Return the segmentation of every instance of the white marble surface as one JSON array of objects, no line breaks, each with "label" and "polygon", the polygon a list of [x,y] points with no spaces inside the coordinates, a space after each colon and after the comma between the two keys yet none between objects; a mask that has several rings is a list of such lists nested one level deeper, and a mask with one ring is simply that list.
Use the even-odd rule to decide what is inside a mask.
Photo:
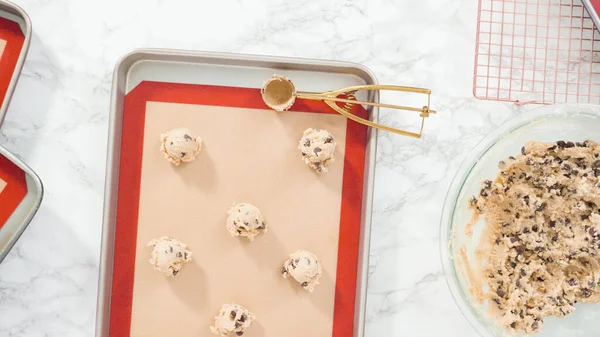
[{"label": "white marble surface", "polygon": [[[113,66],[120,56],[137,47],[159,47],[238,52],[346,60],[365,64],[375,72],[381,82],[430,87],[434,91],[433,106],[440,112],[428,121],[424,139],[416,140],[380,133],[378,152],[367,315],[367,336],[477,336],[455,305],[442,274],[439,252],[439,219],[446,190],[455,171],[471,147],[487,133],[519,111],[511,104],[476,100],[472,95],[472,81],[476,10],[476,1],[470,0],[261,0],[166,1],[160,0],[16,0],[32,17],[34,34],[29,56],[5,123],[0,132],[0,144],[19,155],[39,173],[46,187],[45,199],[39,213],[0,268],[0,336],[92,336],[94,327],[104,181],[109,96]],[[406,122],[400,114],[384,114],[381,120],[398,126]]]}]

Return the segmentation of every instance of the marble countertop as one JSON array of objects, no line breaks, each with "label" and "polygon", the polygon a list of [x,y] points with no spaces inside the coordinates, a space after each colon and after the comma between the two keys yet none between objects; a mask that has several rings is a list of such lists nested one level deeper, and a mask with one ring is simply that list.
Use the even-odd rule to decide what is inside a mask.
[{"label": "marble countertop", "polygon": [[[439,254],[439,220],[446,191],[456,170],[469,151],[482,137],[519,111],[513,104],[477,100],[471,95],[477,2],[470,0],[297,0],[229,0],[209,1],[184,0],[176,2],[159,0],[15,0],[31,15],[34,31],[30,52],[5,123],[0,132],[0,144],[21,157],[41,176],[46,188],[45,199],[37,215],[18,243],[0,267],[0,336],[93,336],[100,248],[109,100],[113,68],[118,58],[135,48],[156,47],[278,55],[343,60],[361,63],[369,67],[383,83],[428,87],[433,90],[432,104],[439,113],[427,121],[424,139],[418,140],[380,133],[378,150],[367,311],[367,336],[477,336],[455,305],[444,279]],[[408,122],[401,113],[384,113],[381,121],[398,127]]]}]

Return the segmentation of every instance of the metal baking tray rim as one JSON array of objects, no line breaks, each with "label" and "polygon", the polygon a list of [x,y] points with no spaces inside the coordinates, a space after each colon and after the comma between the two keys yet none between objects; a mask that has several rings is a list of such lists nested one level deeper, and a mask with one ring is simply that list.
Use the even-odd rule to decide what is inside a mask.
[{"label": "metal baking tray rim", "polygon": [[0,109],[0,127],[2,124],[12,97],[25,62],[31,42],[32,36],[32,24],[29,16],[21,7],[9,1],[4,1],[0,0],[0,10],[4,10],[19,17],[23,21],[21,26],[24,34],[24,41],[19,59],[17,63],[3,103]]},{"label": "metal baking tray rim", "polygon": [[582,0],[582,2],[586,8],[587,11],[595,25],[595,27],[597,30],[599,26],[600,28],[600,20],[599,13],[595,10],[591,1],[592,0]]},{"label": "metal baking tray rim", "polygon": [[[357,69],[364,73],[363,80],[371,82],[367,84],[378,84],[377,78],[373,72],[364,65],[352,62],[291,57],[267,56],[252,54],[209,52],[168,49],[155,49],[148,48],[133,50],[119,59],[115,65],[111,93],[109,127],[107,150],[105,190],[99,278],[98,285],[95,337],[108,337],[108,333],[110,321],[110,307],[112,270],[114,258],[114,252],[115,230],[108,225],[116,220],[116,208],[107,206],[117,204],[117,193],[113,193],[119,178],[119,173],[114,171],[115,159],[120,157],[121,127],[117,117],[119,105],[121,105],[127,92],[126,88],[129,75],[134,66],[150,57],[194,57],[213,60],[215,64],[222,64],[224,60],[231,62],[250,62],[271,63],[270,67],[285,70],[291,64],[336,67],[340,68],[339,74],[345,73],[340,69]],[[373,192],[378,129],[369,128],[367,132],[367,142],[364,185],[363,192],[363,212],[360,239],[357,287],[356,291],[357,297],[355,315],[354,337],[362,337],[365,333],[366,304],[373,201]],[[368,109],[370,120],[378,122],[379,109],[375,106]],[[368,101],[379,103],[379,97],[378,92],[370,92]],[[123,95],[118,94],[123,91]]]},{"label": "metal baking tray rim", "polygon": [[[27,165],[21,160],[0,145],[0,156],[4,156],[22,170],[25,174],[27,183],[28,195],[33,191],[36,192],[35,198],[29,201],[32,205],[30,209],[18,228],[14,233],[8,242],[8,244],[0,252],[0,263],[2,262],[8,253],[16,243],[25,230],[28,226],[40,207],[43,199],[44,189],[42,182],[38,175]],[[15,213],[22,207],[27,207],[22,203],[26,200],[24,199],[15,211]],[[12,221],[10,217],[8,221]]]}]

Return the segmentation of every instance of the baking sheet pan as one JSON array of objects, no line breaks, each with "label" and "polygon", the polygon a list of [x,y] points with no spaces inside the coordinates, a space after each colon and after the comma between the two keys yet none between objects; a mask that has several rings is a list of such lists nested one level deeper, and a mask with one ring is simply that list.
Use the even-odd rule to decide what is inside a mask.
[{"label": "baking sheet pan", "polygon": [[[340,224],[340,208],[349,202],[332,192],[343,188],[360,195],[353,197],[359,204],[349,208],[359,213],[342,212],[356,221],[354,237],[337,228],[325,236],[330,245],[340,244],[340,249],[354,250],[355,261],[338,265],[335,255],[327,255],[327,245],[324,246],[321,256],[330,274],[319,288],[324,293],[313,297],[301,292],[293,292],[292,284],[281,279],[277,272],[286,255],[302,247],[301,242],[310,245],[308,238],[295,237],[286,232],[300,225],[292,223],[289,227],[273,225],[271,235],[266,235],[251,245],[240,245],[239,242],[232,242],[232,246],[240,251],[219,254],[218,246],[210,250],[206,242],[195,241],[196,249],[201,252],[200,256],[212,256],[205,259],[200,258],[195,267],[189,267],[189,277],[167,282],[152,271],[146,263],[148,251],[143,246],[148,238],[163,235],[158,233],[167,227],[161,226],[160,208],[174,210],[183,207],[180,201],[193,200],[192,195],[200,199],[205,192],[212,197],[221,196],[220,207],[223,211],[211,212],[214,207],[205,202],[199,203],[207,207],[192,219],[215,224],[233,201],[230,199],[249,197],[244,192],[212,193],[210,174],[223,173],[228,168],[226,154],[235,151],[234,142],[227,142],[222,133],[197,119],[199,115],[209,119],[220,116],[225,119],[236,116],[237,125],[248,125],[250,122],[270,123],[275,135],[296,142],[302,130],[289,130],[289,125],[306,128],[306,123],[280,121],[288,116],[266,110],[261,101],[258,89],[240,89],[239,87],[257,87],[274,72],[289,76],[305,90],[324,90],[320,89],[376,82],[370,73],[359,66],[345,63],[260,57],[228,54],[174,52],[174,51],[138,51],[124,58],[115,71],[107,178],[102,264],[99,295],[97,336],[121,336],[128,333],[132,335],[149,335],[149,330],[157,331],[170,314],[158,311],[159,304],[171,303],[173,311],[184,316],[190,323],[179,334],[201,332],[209,326],[208,312],[213,317],[218,307],[203,308],[202,306],[213,300],[210,298],[196,298],[201,294],[194,294],[193,284],[186,284],[196,279],[199,293],[207,282],[202,282],[211,263],[217,263],[219,256],[241,259],[249,250],[266,258],[255,267],[256,261],[243,264],[251,269],[268,268],[259,272],[256,277],[263,275],[268,286],[285,292],[312,310],[304,309],[304,313],[313,313],[316,317],[304,316],[313,322],[321,318],[322,324],[315,324],[318,334],[333,329],[333,336],[363,335],[366,260],[367,259],[374,146],[374,133],[351,121],[348,128],[349,145],[342,141],[338,150],[343,162],[337,167],[345,172],[332,173],[322,180],[315,180],[314,173],[298,162],[297,153],[281,150],[294,144],[272,145],[269,134],[251,139],[259,143],[247,142],[260,148],[270,145],[274,152],[282,151],[279,156],[286,169],[261,170],[260,166],[252,171],[269,175],[267,177],[256,177],[250,181],[265,181],[273,172],[286,172],[291,167],[303,169],[304,179],[298,186],[304,187],[313,181],[314,192],[324,194],[327,201],[327,191],[333,203],[325,203],[326,206],[333,205],[333,211],[326,207],[321,210],[330,218],[334,215]],[[198,175],[190,164],[174,172],[160,170],[174,170],[156,152],[158,138],[143,135],[154,134],[160,129],[184,119],[197,128],[207,127],[198,134],[214,141],[212,151],[209,140],[195,168],[204,170],[208,175]],[[276,222],[290,222],[285,200],[293,200],[293,189],[284,198],[273,197],[274,193],[252,193],[268,219],[272,215]],[[264,314],[253,332],[249,330],[248,336],[269,334],[278,330],[275,322],[268,321],[278,307],[268,299],[275,300],[281,296],[268,296],[265,300],[249,299]],[[329,111],[321,102],[299,103],[294,108],[298,112],[290,113],[291,119],[314,118],[314,113]],[[188,241],[200,240],[203,235],[196,238],[186,231],[195,228],[188,217],[170,222],[179,224],[169,229],[189,238]],[[347,120],[336,114],[321,114],[328,122],[320,121],[329,128],[345,128]],[[145,120],[139,128],[131,127],[132,111],[140,110]],[[203,228],[222,240],[233,240],[226,237],[223,226]],[[190,193],[189,199],[169,194],[176,190]],[[236,94],[214,102],[214,98],[236,89]],[[181,96],[176,100],[179,104],[170,103],[162,95]],[[213,101],[203,105],[194,104],[200,97]],[[347,154],[362,148],[362,156],[351,155],[344,159]],[[359,170],[361,179],[349,179],[357,174],[345,171]],[[279,246],[281,256],[271,256],[271,251]],[[224,290],[218,291],[213,283],[210,293],[220,293],[225,296]],[[216,107],[226,102],[228,107],[219,107],[221,114],[215,115]],[[361,139],[360,129],[363,129],[362,146],[357,146],[356,139]],[[213,299],[220,303],[237,299]],[[203,321],[189,327],[199,316]],[[327,299],[327,294],[338,292],[334,298]],[[153,176],[169,177],[159,182]],[[238,187],[244,180],[230,183]],[[131,261],[133,268],[122,268]],[[163,293],[163,296],[153,296],[152,292]],[[371,112],[371,118],[376,118],[376,110]],[[259,296],[266,291],[260,290],[254,296]],[[124,244],[123,241],[132,240],[133,244]],[[361,160],[352,163],[352,156]],[[264,242],[262,247],[257,244],[262,239]],[[237,152],[237,157],[248,151]],[[268,161],[268,156],[257,165]],[[130,167],[139,167],[139,173]],[[219,182],[219,191],[225,183]],[[209,82],[210,86],[197,85]],[[225,84],[239,88],[223,87]],[[318,231],[318,226],[308,233]],[[249,118],[243,123],[238,119]],[[345,226],[351,232],[352,225]],[[113,260],[120,262],[114,267]],[[281,201],[278,206],[273,199]],[[121,152],[122,147],[130,152]],[[219,151],[220,146],[228,149]],[[132,247],[129,251],[122,247]],[[139,185],[135,186],[137,176]],[[131,105],[140,105],[134,109]],[[200,188],[200,193],[193,188]]]},{"label": "baking sheet pan", "polygon": [[4,0],[0,0],[0,125],[2,124],[10,101],[14,91],[25,60],[30,43],[32,34],[31,22],[27,14],[18,6]]},{"label": "baking sheet pan", "polygon": [[26,165],[19,159],[10,153],[4,148],[0,146],[0,263],[4,259],[25,229],[37,211],[41,203],[43,192],[42,184],[38,176]]}]

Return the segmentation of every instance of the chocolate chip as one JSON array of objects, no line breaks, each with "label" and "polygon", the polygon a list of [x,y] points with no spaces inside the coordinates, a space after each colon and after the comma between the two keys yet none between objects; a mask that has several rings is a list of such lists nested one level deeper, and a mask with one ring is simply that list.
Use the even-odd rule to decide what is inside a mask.
[{"label": "chocolate chip", "polygon": [[180,252],[179,251],[176,255],[177,258],[182,258],[183,254]]},{"label": "chocolate chip", "polygon": [[516,219],[520,219],[520,215],[521,217],[520,213],[516,213],[515,215]]},{"label": "chocolate chip", "polygon": [[522,276],[526,276],[527,275],[524,269],[521,269],[520,272],[521,277]]},{"label": "chocolate chip", "polygon": [[303,144],[303,146],[308,147],[311,145],[311,141],[308,139],[306,139]]},{"label": "chocolate chip", "polygon": [[577,280],[574,278],[573,278],[569,280],[568,283],[570,286],[574,286],[577,285]]},{"label": "chocolate chip", "polygon": [[517,160],[516,159],[514,156],[509,156],[509,159],[513,160]]},{"label": "chocolate chip", "polygon": [[244,333],[244,331],[236,331],[236,335],[238,336],[242,336]]},{"label": "chocolate chip", "polygon": [[586,298],[592,297],[591,296],[592,294],[589,289],[586,289],[584,288],[581,293],[581,297]]},{"label": "chocolate chip", "polygon": [[173,253],[174,250],[172,246],[170,247],[169,248],[171,253]]},{"label": "chocolate chip", "polygon": [[537,330],[539,328],[539,324],[538,321],[536,321],[531,325],[533,326],[531,326],[533,330]]},{"label": "chocolate chip", "polygon": [[556,221],[553,220],[549,222],[549,226],[550,228],[554,228],[556,225]]},{"label": "chocolate chip", "polygon": [[180,272],[177,270],[173,270],[173,271],[172,275],[175,276]]},{"label": "chocolate chip", "polygon": [[318,147],[317,147],[313,150],[315,154],[316,155],[318,155],[321,151],[322,153],[322,149]]},{"label": "chocolate chip", "polygon": [[596,229],[592,227],[593,228],[590,228],[588,232],[589,232],[590,235],[595,236],[596,234]]},{"label": "chocolate chip", "polygon": [[181,152],[181,156],[183,159],[186,155],[186,152]]},{"label": "chocolate chip", "polygon": [[522,155],[526,155],[526,148],[523,146],[521,149],[521,153]]},{"label": "chocolate chip", "polygon": [[565,142],[561,140],[562,141],[559,141],[557,142],[557,146],[562,149],[566,147],[566,143]]},{"label": "chocolate chip", "polygon": [[240,322],[245,322],[247,318],[246,315],[242,314],[240,318],[239,319]]},{"label": "chocolate chip", "polygon": [[500,306],[500,304],[501,304],[499,299],[498,298],[494,298],[493,300],[496,304]]},{"label": "chocolate chip", "polygon": [[503,289],[499,287],[496,292],[499,297],[503,297],[507,294],[506,293]]},{"label": "chocolate chip", "polygon": [[536,281],[541,282],[545,281],[544,280],[543,278],[539,277],[538,278],[537,276]]},{"label": "chocolate chip", "polygon": [[526,249],[522,246],[518,246],[517,248],[516,246],[516,250],[518,254],[523,254],[525,250]]},{"label": "chocolate chip", "polygon": [[229,316],[230,320],[234,320],[235,319],[237,314],[236,315],[236,311],[232,311],[234,310],[231,311]]},{"label": "chocolate chip", "polygon": [[582,221],[587,219],[591,216],[588,214],[582,214],[580,217]]},{"label": "chocolate chip", "polygon": [[332,136],[330,136],[326,138],[324,142],[325,143],[332,143],[334,140]]},{"label": "chocolate chip", "polygon": [[194,139],[192,137],[187,134],[185,134],[184,137],[184,139],[188,141]]},{"label": "chocolate chip", "polygon": [[513,243],[517,242],[518,240],[519,239],[515,236],[511,236],[513,237],[510,237],[510,242]]},{"label": "chocolate chip", "polygon": [[282,266],[281,273],[282,274],[287,274],[287,270],[285,266]]},{"label": "chocolate chip", "polygon": [[302,287],[307,287],[308,286],[308,282],[304,282],[302,283],[301,284]]},{"label": "chocolate chip", "polygon": [[537,225],[534,225],[532,228],[533,232],[538,232],[539,228]]},{"label": "chocolate chip", "polygon": [[551,151],[555,150],[557,147],[558,146],[554,145],[550,147],[549,146],[548,150]]},{"label": "chocolate chip", "polygon": [[502,227],[507,227],[511,224],[507,223],[504,223],[503,222]]},{"label": "chocolate chip", "polygon": [[243,323],[237,322],[235,324],[235,328],[237,329],[241,328],[242,324]]},{"label": "chocolate chip", "polygon": [[480,195],[483,197],[487,197],[488,195],[487,190],[483,189],[480,191]]},{"label": "chocolate chip", "polygon": [[515,329],[516,327],[516,322],[512,322],[510,325],[511,328]]},{"label": "chocolate chip", "polygon": [[510,266],[513,268],[515,268],[517,264],[514,262],[510,262]]},{"label": "chocolate chip", "polygon": [[600,168],[600,160],[596,160],[595,162],[594,160],[593,167],[596,168]]},{"label": "chocolate chip", "polygon": [[568,142],[565,144],[565,148],[570,148],[575,147],[575,144],[574,143],[569,141],[570,142]]}]

